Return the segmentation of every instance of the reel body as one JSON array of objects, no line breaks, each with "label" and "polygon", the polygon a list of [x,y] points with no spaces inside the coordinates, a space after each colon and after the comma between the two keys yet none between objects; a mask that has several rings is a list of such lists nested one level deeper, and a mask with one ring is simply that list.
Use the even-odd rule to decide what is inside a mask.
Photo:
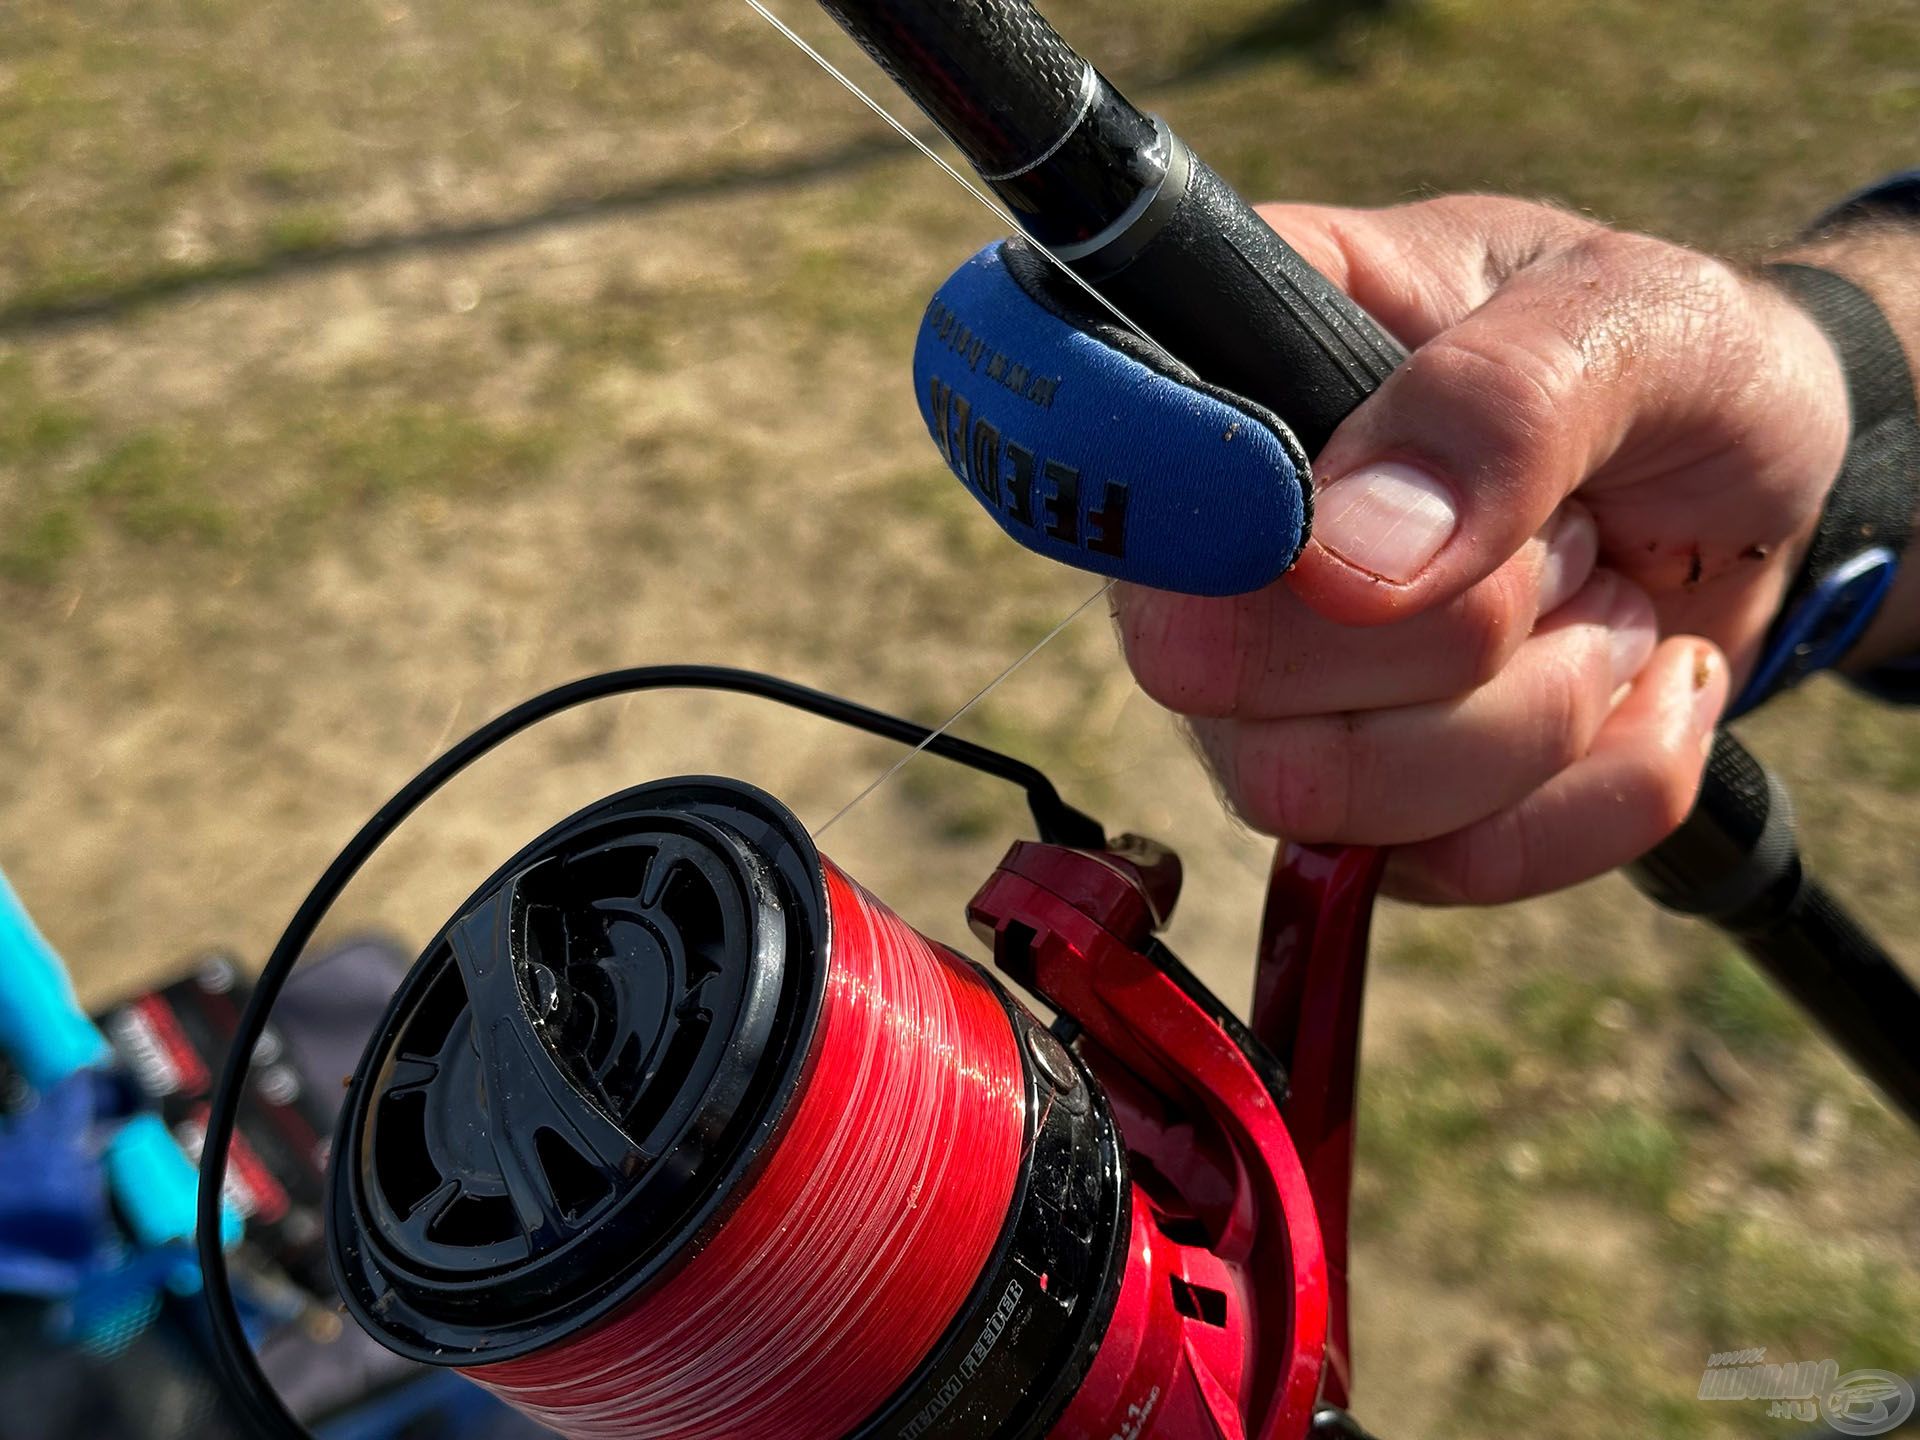
[{"label": "reel body", "polygon": [[1040,1440],[1296,1440],[1329,1423],[1318,1407],[1345,1400],[1343,1252],[1329,1258],[1313,1182],[1283,1118],[1289,1092],[1281,1064],[1154,936],[1178,897],[1179,861],[1152,843],[1014,845],[967,911],[1004,973],[1057,1009],[1049,1028],[987,972],[917,934],[823,858],[785,807],[745,785],[706,778],[644,786],[589,808],[533,842],[476,892],[415,966],[357,1071],[334,1153],[329,1247],[348,1310],[379,1341],[414,1359],[457,1368],[564,1435],[601,1440],[730,1436],[737,1440]]}]

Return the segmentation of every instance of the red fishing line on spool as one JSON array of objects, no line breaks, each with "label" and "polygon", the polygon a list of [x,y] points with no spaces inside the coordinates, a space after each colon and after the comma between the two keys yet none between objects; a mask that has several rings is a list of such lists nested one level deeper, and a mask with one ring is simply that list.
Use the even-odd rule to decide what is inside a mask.
[{"label": "red fishing line on spool", "polygon": [[991,1256],[1012,1204],[1024,1134],[1022,1063],[1002,1001],[970,966],[925,939],[824,859],[831,939],[824,1005],[805,1074],[765,1168],[705,1247],[669,1276],[592,1329],[519,1359],[463,1370],[472,1379],[571,1440],[838,1440],[867,1419],[908,1380],[954,1318]]}]

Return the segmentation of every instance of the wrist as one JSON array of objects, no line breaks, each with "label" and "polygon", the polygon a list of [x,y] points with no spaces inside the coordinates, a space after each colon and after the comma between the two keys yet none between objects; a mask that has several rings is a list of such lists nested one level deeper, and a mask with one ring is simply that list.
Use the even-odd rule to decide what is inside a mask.
[{"label": "wrist", "polygon": [[[1825,346],[1787,343],[1792,323],[1782,319],[1782,363],[1826,352],[1825,359],[1790,381],[1784,393],[1816,396],[1815,413],[1845,426],[1845,448],[1834,480],[1826,487],[1810,537],[1800,540],[1791,578],[1733,713],[1744,713],[1821,669],[1865,671],[1902,652],[1920,618],[1920,598],[1912,572],[1902,575],[1902,563],[1920,500],[1920,426],[1908,340],[1920,318],[1920,304],[1901,303],[1891,317],[1876,292],[1853,277],[1880,279],[1888,250],[1910,253],[1914,236],[1832,237],[1796,248],[1768,268],[1767,277],[1818,331]],[[1830,389],[1836,367],[1843,385],[1837,400]]]},{"label": "wrist", "polygon": [[[1780,262],[1810,265],[1838,274],[1864,291],[1876,302],[1905,354],[1910,375],[1920,375],[1920,222],[1865,209],[1840,212],[1846,227],[1793,246],[1779,257]],[[1889,592],[1839,670],[1858,675],[1885,664],[1920,654],[1920,552],[1920,543],[1910,547]],[[1810,536],[1799,547],[1803,561]]]},{"label": "wrist", "polygon": [[1805,564],[1822,517],[1846,459],[1851,434],[1848,384],[1843,361],[1830,336],[1783,284],[1774,265],[1799,262],[1780,255],[1759,271],[1756,282],[1765,295],[1762,303],[1772,308],[1768,327],[1775,338],[1779,394],[1803,397],[1801,408],[1810,431],[1818,432],[1808,443],[1804,475],[1804,519],[1795,533],[1776,550],[1777,589],[1767,613],[1775,613],[1786,600],[1792,583]]}]

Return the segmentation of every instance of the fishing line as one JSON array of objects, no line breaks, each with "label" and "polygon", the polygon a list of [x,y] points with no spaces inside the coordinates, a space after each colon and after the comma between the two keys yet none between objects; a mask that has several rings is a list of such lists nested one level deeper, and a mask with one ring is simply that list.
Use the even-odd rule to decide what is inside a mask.
[{"label": "fishing line", "polygon": [[1143,342],[1169,361],[1178,364],[1164,347],[1034,235],[1011,214],[944,157],[759,0],[743,0],[746,4],[912,146],[952,179],[1002,223],[1014,231],[1044,256],[1056,269]]},{"label": "fishing line", "polygon": [[[1145,344],[1171,361],[1172,357],[1145,330],[1082,277],[997,202],[768,7],[763,0],[744,0],[745,4],[911,146],[968,193],[998,221],[1026,239],[1055,268]],[[1029,650],[1012,663],[933,731],[929,737],[872,781],[812,833],[822,835],[916,759],[932,740],[942,735],[1034,657],[1097,600],[1112,590],[1111,580],[1085,599]]]},{"label": "fishing line", "polygon": [[1109,593],[1116,582],[1109,580],[1079,604],[1026,652],[1010,664],[962,706],[891,766],[846,803],[825,822],[812,832],[817,839],[946,734],[953,726],[1054,640],[1098,600]]}]

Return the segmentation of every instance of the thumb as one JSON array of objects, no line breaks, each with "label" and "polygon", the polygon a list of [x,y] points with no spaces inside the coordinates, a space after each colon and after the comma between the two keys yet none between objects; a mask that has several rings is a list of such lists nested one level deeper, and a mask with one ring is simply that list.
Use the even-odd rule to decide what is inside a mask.
[{"label": "thumb", "polygon": [[1505,562],[1585,475],[1592,453],[1625,419],[1622,401],[1586,417],[1586,428],[1562,426],[1581,401],[1577,326],[1602,323],[1611,294],[1590,301],[1570,318],[1558,292],[1574,276],[1538,274],[1544,257],[1558,258],[1611,231],[1550,207],[1487,197],[1456,197],[1378,212],[1277,205],[1261,212],[1293,245],[1416,353],[1340,428],[1316,462],[1315,538],[1289,583],[1310,606],[1341,624],[1371,624],[1401,618],[1449,599]]},{"label": "thumb", "polygon": [[1497,196],[1463,195],[1375,210],[1300,204],[1271,204],[1258,207],[1258,213],[1296,250],[1410,349],[1419,347],[1484,304],[1506,280],[1546,252],[1600,230],[1598,224],[1552,206]]}]

